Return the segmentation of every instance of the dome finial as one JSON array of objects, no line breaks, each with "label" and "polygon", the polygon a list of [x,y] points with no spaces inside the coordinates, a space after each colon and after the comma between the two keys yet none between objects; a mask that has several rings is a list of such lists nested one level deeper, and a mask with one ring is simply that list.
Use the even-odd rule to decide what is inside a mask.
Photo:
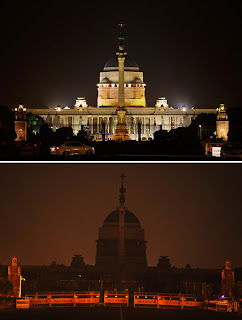
[{"label": "dome finial", "polygon": [[125,201],[125,195],[126,189],[124,187],[124,179],[128,177],[124,175],[124,172],[121,176],[122,181],[122,185],[120,189],[120,204],[123,205],[124,205]]},{"label": "dome finial", "polygon": [[123,52],[122,53],[124,52],[124,42],[125,38],[123,32],[123,27],[126,25],[122,23],[118,24],[119,28],[120,26],[119,38],[118,36],[119,44],[119,52]]}]

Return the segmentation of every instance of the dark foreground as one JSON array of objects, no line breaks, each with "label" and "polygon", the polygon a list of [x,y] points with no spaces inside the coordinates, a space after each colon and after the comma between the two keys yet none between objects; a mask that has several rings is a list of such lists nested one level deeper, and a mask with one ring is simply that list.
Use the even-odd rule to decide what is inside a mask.
[{"label": "dark foreground", "polygon": [[217,157],[208,156],[202,155],[141,155],[135,154],[137,155],[119,154],[114,154],[112,155],[93,155],[92,157],[82,156],[72,156],[65,158],[61,156],[36,157],[29,156],[7,157],[0,157],[0,161],[17,161],[19,162],[24,161],[29,162],[27,161],[34,162],[64,162],[62,161],[69,162],[104,162],[121,162],[125,161],[132,162],[138,162],[142,161],[149,162],[172,162],[170,161],[178,162],[176,161],[183,162],[191,161],[194,162],[213,162],[217,161],[221,162],[226,161],[226,162],[235,161],[241,161],[242,159],[238,158],[231,158],[225,159]]},{"label": "dark foreground", "polygon": [[220,313],[211,311],[179,310],[146,309],[122,308],[117,307],[115,308],[107,308],[103,307],[95,308],[62,308],[58,308],[19,310],[0,311],[0,320],[16,320],[21,319],[26,320],[30,319],[37,320],[45,319],[43,320],[55,319],[62,320],[73,320],[77,319],[92,320],[102,319],[109,320],[154,320],[158,319],[171,320],[175,319],[194,320],[213,320],[242,319],[242,314]]}]

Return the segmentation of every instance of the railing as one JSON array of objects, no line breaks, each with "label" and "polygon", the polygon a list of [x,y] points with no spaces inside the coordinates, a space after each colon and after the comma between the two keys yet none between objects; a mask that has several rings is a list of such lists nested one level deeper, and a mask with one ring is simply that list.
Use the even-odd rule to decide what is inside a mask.
[{"label": "railing", "polygon": [[84,291],[86,292],[54,292],[32,293],[26,294],[25,298],[29,298],[30,307],[31,306],[36,306],[47,305],[51,307],[54,306],[64,306],[86,306],[84,305],[90,306],[99,305],[100,303],[100,292],[93,291],[89,292]]},{"label": "railing", "polygon": [[126,291],[122,292],[114,291],[105,291],[104,294],[104,306],[111,306],[109,305],[116,306],[124,306],[128,307],[129,305],[129,293]]},{"label": "railing", "polygon": [[211,301],[205,300],[198,297],[182,294],[155,293],[145,292],[134,292],[134,295],[130,296],[128,291],[104,291],[103,304],[100,298],[101,296],[99,291],[83,291],[81,292],[39,292],[26,294],[24,299],[17,300],[16,305],[17,308],[24,308],[28,306],[32,307],[35,306],[71,306],[75,307],[80,306],[99,306],[102,304],[105,306],[117,306],[128,307],[133,298],[134,303],[133,304],[134,308],[159,308],[168,309],[172,308],[177,309],[202,309],[211,310],[219,312],[224,311],[229,312],[238,311],[239,303],[233,300],[220,300],[220,299]]},{"label": "railing", "polygon": [[16,309],[29,309],[30,305],[30,302],[28,298],[24,298],[26,299],[16,299]]},{"label": "railing", "polygon": [[134,307],[145,307],[168,308],[178,308],[182,309],[187,308],[204,308],[205,304],[203,299],[199,299],[199,298],[186,295],[182,295],[180,294],[178,295],[162,293],[147,293],[135,292],[134,295]]}]

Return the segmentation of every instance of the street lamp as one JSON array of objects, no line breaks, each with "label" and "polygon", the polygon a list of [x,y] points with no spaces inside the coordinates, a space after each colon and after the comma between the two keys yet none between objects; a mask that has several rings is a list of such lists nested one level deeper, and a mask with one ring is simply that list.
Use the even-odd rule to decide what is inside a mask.
[{"label": "street lamp", "polygon": [[201,142],[202,140],[202,125],[199,125],[199,136]]},{"label": "street lamp", "polygon": [[22,281],[26,281],[26,279],[21,276],[23,275],[20,275],[20,280],[19,293],[19,298],[21,298],[22,292]]}]

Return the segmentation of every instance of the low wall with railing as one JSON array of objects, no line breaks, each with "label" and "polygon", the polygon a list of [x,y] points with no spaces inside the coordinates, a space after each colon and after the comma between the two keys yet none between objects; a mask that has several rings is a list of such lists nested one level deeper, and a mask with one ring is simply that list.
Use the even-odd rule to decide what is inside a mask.
[{"label": "low wall with railing", "polygon": [[[135,308],[147,308],[170,309],[199,309],[229,312],[238,311],[239,303],[231,299],[205,300],[201,298],[189,295],[183,294],[153,293],[145,292],[135,292],[131,296],[128,291],[106,291],[103,293],[96,291],[89,291],[87,292],[55,292],[33,293],[26,294],[26,295],[22,302],[24,303],[28,303],[29,307],[50,307],[65,306],[76,307],[87,306],[91,307],[103,305],[104,306],[118,306],[127,307],[132,306]],[[21,305],[21,300],[16,302]]]}]

